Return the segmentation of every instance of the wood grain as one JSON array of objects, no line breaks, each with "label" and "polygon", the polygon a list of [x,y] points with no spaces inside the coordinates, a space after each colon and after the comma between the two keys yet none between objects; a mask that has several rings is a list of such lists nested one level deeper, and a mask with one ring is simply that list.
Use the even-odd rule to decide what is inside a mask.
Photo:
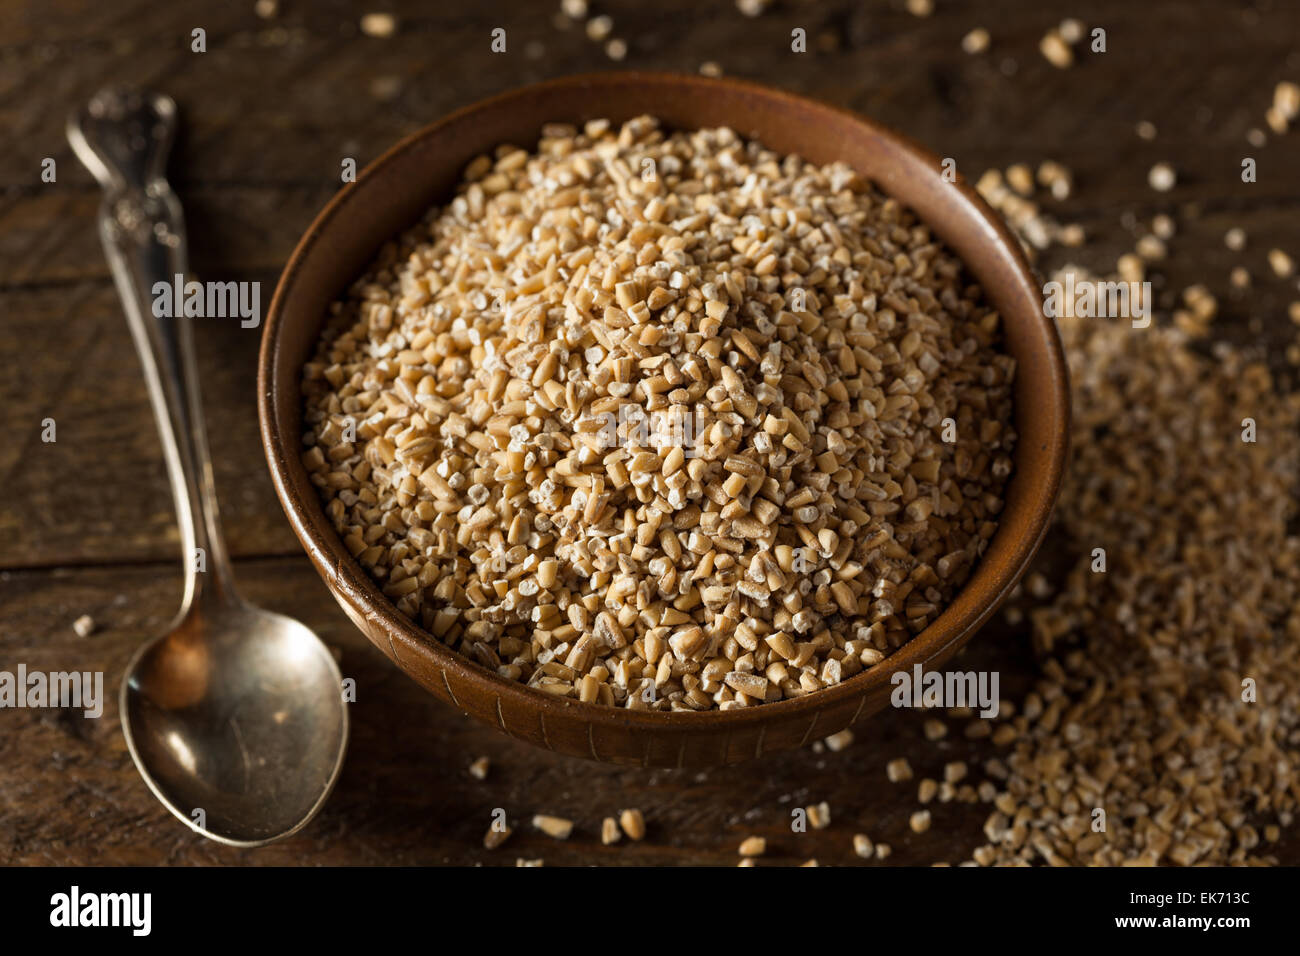
[{"label": "wood grain", "polygon": [[[249,598],[303,619],[341,650],[344,672],[359,681],[349,760],[338,790],[318,820],[295,840],[255,852],[219,847],[183,829],[153,799],[129,762],[116,719],[116,683],[133,647],[168,623],[180,593],[171,505],[143,382],[94,231],[99,194],[63,139],[65,116],[102,83],[127,80],[170,92],[184,116],[170,175],[187,209],[193,269],[203,278],[261,280],[264,304],[293,243],[337,187],[341,158],[367,162],[398,138],[453,108],[521,83],[596,68],[696,69],[703,63],[859,110],[920,140],[974,178],[987,166],[1055,158],[1074,169],[1077,192],[1053,212],[1085,226],[1093,240],[1071,257],[1089,266],[1108,267],[1155,212],[1174,213],[1180,225],[1161,279],[1167,300],[1192,281],[1221,293],[1220,335],[1259,347],[1289,380],[1284,350],[1296,333],[1284,314],[1297,286],[1267,274],[1266,250],[1279,245],[1298,257],[1300,132],[1249,147],[1278,79],[1300,79],[1300,7],[1275,0],[1247,7],[1205,0],[1101,0],[1088,4],[1087,24],[1106,28],[1108,48],[1061,72],[1037,54],[1038,37],[1079,5],[1061,1],[941,2],[931,19],[908,16],[900,0],[792,0],[751,21],[725,1],[602,2],[631,51],[615,65],[573,25],[557,27],[554,2],[392,3],[401,25],[392,39],[361,37],[355,24],[373,4],[283,2],[276,20],[255,18],[252,3],[55,0],[0,6],[0,403],[7,440],[0,444],[0,668],[103,669],[113,700],[97,722],[57,711],[0,710],[0,863],[512,863],[517,855],[558,864],[732,863],[744,835],[767,835],[772,862],[852,863],[852,833],[892,843],[895,863],[959,862],[978,843],[986,806],[934,806],[934,828],[919,837],[906,829],[916,786],[887,783],[884,762],[906,753],[922,777],[953,758],[983,759],[993,748],[952,735],[940,744],[922,743],[917,714],[890,712],[864,726],[847,752],[796,754],[706,773],[628,771],[544,754],[474,724],[425,694],[367,645],[334,604],[293,539],[269,484],[257,436],[253,375],[258,333],[214,320],[198,327],[201,374],[226,530]],[[966,660],[1001,669],[1005,695],[1033,680],[1025,636],[1000,627],[977,639]],[[599,820],[628,804],[642,807],[650,825],[644,844],[601,847]],[[833,809],[828,830],[791,834],[790,809],[826,799]],[[575,836],[558,844],[525,825],[535,811],[574,817]],[[507,846],[489,853],[479,843],[496,806],[518,827]],[[1175,163],[1180,183],[1167,195],[1149,190],[1145,173],[1159,159]],[[960,51],[960,37],[976,25],[991,30],[992,52],[975,58]],[[1240,263],[1255,275],[1250,294],[1227,296],[1227,273]],[[1250,233],[1247,251],[1231,254],[1221,240],[1230,225]],[[473,781],[465,767],[480,754],[494,761],[488,781]],[[1238,172],[1244,156],[1258,159],[1259,182],[1243,185]],[[102,628],[79,639],[70,622],[88,612]],[[489,30],[507,28],[508,53],[488,53]],[[808,30],[810,54],[789,52],[792,28]],[[207,30],[208,53],[189,52],[190,30]],[[44,417],[57,420],[57,443],[39,440]],[[57,160],[57,182],[40,182],[43,158]],[[1277,855],[1300,863],[1300,847],[1289,837]],[[1159,128],[1152,143],[1134,133],[1143,118]]]},{"label": "wood grain", "polygon": [[[118,721],[115,685],[136,643],[166,626],[179,600],[180,574],[153,566],[0,573],[0,662],[43,670],[103,670],[109,699],[103,717],[94,721],[71,711],[0,710],[0,861],[12,863],[317,863],[350,864],[513,863],[517,855],[552,863],[732,863],[740,840],[752,833],[768,836],[773,862],[850,862],[852,833],[865,832],[894,844],[897,863],[927,863],[962,847],[968,854],[989,808],[963,805],[934,806],[936,829],[919,837],[906,830],[917,783],[888,784],[883,764],[901,754],[911,754],[917,776],[937,776],[948,759],[974,759],[992,746],[963,740],[954,722],[952,740],[922,746],[919,722],[912,713],[890,712],[860,728],[858,743],[842,753],[793,752],[776,759],[705,772],[627,770],[551,754],[512,740],[438,702],[389,664],[341,614],[307,562],[287,558],[240,561],[239,580],[249,600],[303,620],[341,653],[340,669],[358,682],[348,763],[323,814],[301,836],[262,850],[244,851],[218,846],[182,828],[149,793],[126,753]],[[644,810],[650,831],[643,844],[599,845],[600,820],[630,805]],[[833,827],[800,835],[790,832],[790,810],[826,800],[834,811]],[[533,831],[527,823],[535,812],[571,817],[578,823],[572,838],[562,844]],[[494,853],[480,847],[494,809],[503,808],[517,832]],[[1000,642],[988,641],[961,666],[989,666]],[[70,624],[84,612],[95,618],[99,629],[86,639],[76,636]],[[486,782],[470,777],[467,765],[484,754],[493,762]],[[1000,655],[1011,660],[1028,654],[1021,641],[1002,641]]]}]

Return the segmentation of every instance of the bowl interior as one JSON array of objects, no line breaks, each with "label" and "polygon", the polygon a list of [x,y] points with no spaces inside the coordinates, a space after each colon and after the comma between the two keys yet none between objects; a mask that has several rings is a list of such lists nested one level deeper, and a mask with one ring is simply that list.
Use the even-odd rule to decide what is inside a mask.
[{"label": "bowl interior", "polygon": [[[411,646],[436,660],[439,667],[498,695],[539,708],[583,708],[587,719],[636,723],[701,720],[757,721],[785,710],[838,701],[887,686],[893,671],[941,665],[987,618],[1019,579],[1045,532],[1065,461],[1068,409],[1067,378],[1059,341],[1018,243],[965,181],[945,182],[938,157],[852,113],[743,82],[664,74],[619,73],[566,79],[523,88],[458,111],[397,144],[336,196],[307,231],[285,270],[267,316],[259,373],[261,427],[273,478],[292,525],[343,606],[364,630],[386,634],[392,657],[406,668]],[[300,369],[313,351],[328,308],[369,265],[382,244],[418,220],[430,206],[449,200],[465,166],[477,155],[505,142],[532,149],[543,123],[607,118],[619,122],[643,113],[655,114],[669,129],[725,125],[779,153],[795,153],[818,164],[843,160],[915,212],[962,259],[1004,321],[1004,347],[1018,360],[1014,399],[1018,446],[998,531],[964,587],[938,619],[879,666],[808,697],[719,713],[634,712],[558,701],[465,661],[402,616],[342,547],[299,458],[301,428]]]}]

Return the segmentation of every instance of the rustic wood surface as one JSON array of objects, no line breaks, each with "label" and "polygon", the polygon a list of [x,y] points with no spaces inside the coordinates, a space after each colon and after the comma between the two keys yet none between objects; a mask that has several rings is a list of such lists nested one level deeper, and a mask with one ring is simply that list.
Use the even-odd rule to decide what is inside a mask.
[{"label": "rustic wood surface", "polygon": [[[376,0],[375,5],[282,0],[275,18],[256,17],[253,3],[55,0],[0,5],[0,401],[7,440],[0,444],[0,669],[104,670],[109,702],[100,721],[55,710],[0,710],[0,863],[488,864],[543,857],[548,864],[732,863],[744,835],[767,835],[770,862],[856,863],[850,837],[860,831],[895,847],[890,863],[960,862],[978,843],[986,806],[933,805],[935,826],[920,837],[907,830],[916,784],[889,784],[883,764],[908,754],[919,776],[936,776],[948,759],[984,760],[994,748],[960,737],[925,744],[916,713],[888,713],[861,726],[848,751],[780,754],[750,765],[706,772],[634,771],[557,757],[501,737],[424,694],[365,642],[336,607],[300,550],[271,491],[257,435],[253,366],[260,332],[217,320],[198,326],[200,365],[225,527],[242,586],[252,600],[300,618],[341,651],[343,671],[359,683],[348,762],[334,797],[304,834],[271,848],[245,852],[216,845],[179,826],[150,795],[127,756],[115,710],[117,683],[132,649],[167,624],[179,599],[178,537],[144,384],[94,230],[99,191],[67,147],[62,124],[71,110],[108,81],[129,81],[171,93],[184,119],[170,173],[188,215],[192,268],[203,279],[261,280],[264,306],[296,238],[337,187],[343,156],[367,163],[398,138],[457,106],[544,77],[609,67],[696,70],[702,63],[860,110],[921,140],[973,178],[987,166],[1057,158],[1075,171],[1076,193],[1051,211],[1087,227],[1091,241],[1075,260],[1103,268],[1131,246],[1139,223],[1164,210],[1181,220],[1164,279],[1166,294],[1198,280],[1223,293],[1220,330],[1237,341],[1258,343],[1289,376],[1283,352],[1296,333],[1284,314],[1297,289],[1268,275],[1263,255],[1273,245],[1298,253],[1300,131],[1250,147],[1278,79],[1300,79],[1300,7],[1278,0],[1245,4],[1190,0],[1066,2],[938,0],[932,18],[909,16],[901,0],[779,2],[759,19],[745,18],[727,1],[593,2],[631,49],[615,64],[576,25],[561,26],[552,0],[430,4]],[[995,624],[964,659],[1001,669],[1005,696],[1033,679],[1027,636]],[[1107,53],[1081,52],[1073,69],[1055,70],[1036,50],[1043,31],[1070,14],[1107,29]],[[644,843],[600,846],[599,821],[626,805],[644,809],[650,830]],[[575,836],[560,844],[519,825],[537,811],[575,818]],[[832,826],[802,835],[790,832],[790,809],[825,800],[832,806]],[[398,32],[383,40],[360,35],[358,17],[372,8],[397,12]],[[498,806],[517,826],[505,848],[485,852],[480,838]],[[1175,163],[1180,181],[1168,195],[1147,188],[1147,170],[1159,159]],[[980,25],[994,36],[989,54],[963,54],[960,37]],[[1250,294],[1227,297],[1227,273],[1241,263],[1256,276]],[[1229,253],[1221,236],[1233,224],[1251,234],[1245,254]],[[493,760],[487,781],[473,780],[466,767],[481,754]],[[808,30],[810,53],[789,52],[793,27]],[[99,624],[91,637],[77,637],[71,623],[85,613]],[[1242,157],[1258,158],[1259,182],[1240,182]],[[507,28],[507,53],[489,53],[489,31]],[[1288,836],[1277,854],[1300,863],[1300,845]],[[207,53],[190,52],[193,28],[206,29]],[[40,441],[43,418],[57,420],[57,442]],[[57,182],[41,182],[43,158],[57,161]],[[1154,142],[1135,135],[1142,119],[1157,125]]]}]

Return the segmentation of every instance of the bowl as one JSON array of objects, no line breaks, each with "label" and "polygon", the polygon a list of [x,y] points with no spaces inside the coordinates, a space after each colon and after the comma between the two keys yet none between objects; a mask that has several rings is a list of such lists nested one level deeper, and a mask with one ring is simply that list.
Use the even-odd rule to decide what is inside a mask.
[{"label": "bowl", "polygon": [[[801,745],[849,727],[887,705],[894,672],[939,669],[979,629],[1021,577],[1046,532],[1066,459],[1069,409],[1068,377],[1059,338],[1017,239],[965,180],[945,177],[939,158],[895,133],[850,112],[749,82],[682,75],[623,72],[570,77],[520,88],[459,110],[397,143],[337,194],[312,223],[287,263],[266,317],[258,369],[260,431],[276,491],[295,532],[338,603],[368,638],[415,681],[451,705],[515,737],[563,754],[656,768],[722,765]],[[573,122],[603,117],[619,122],[643,113],[655,114],[670,129],[725,125],[781,154],[796,153],[819,164],[843,160],[916,213],[961,259],[1004,320],[1004,348],[1018,360],[1013,399],[1019,437],[999,528],[963,588],[932,624],[876,666],[837,685],[800,698],[721,712],[646,712],[559,699],[503,678],[453,652],[396,609],[346,548],[332,526],[301,460],[301,369],[315,348],[329,306],[372,261],[382,244],[416,222],[430,206],[447,202],[470,159],[504,142],[531,148],[546,122]]]}]

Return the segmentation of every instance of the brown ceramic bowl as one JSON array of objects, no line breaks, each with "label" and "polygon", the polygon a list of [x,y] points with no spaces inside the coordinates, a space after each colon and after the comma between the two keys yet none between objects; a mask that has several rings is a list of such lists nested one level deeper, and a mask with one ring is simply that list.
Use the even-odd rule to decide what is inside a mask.
[{"label": "brown ceramic bowl", "polygon": [[[942,180],[939,159],[900,136],[849,112],[750,83],[693,76],[625,72],[567,78],[518,89],[459,110],[396,144],[332,199],[299,242],[280,280],[267,316],[259,361],[259,407],[262,436],[274,484],[292,526],[336,599],[367,637],[418,683],[456,707],[514,736],[560,753],[644,766],[698,766],[730,763],[797,746],[843,729],[886,705],[896,670],[938,669],[976,632],[1020,578],[1045,533],[1065,464],[1069,410],[1067,373],[1054,323],[1044,317],[1040,293],[1016,239],[967,183]],[[672,129],[725,125],[781,154],[796,153],[819,164],[842,159],[917,213],[961,258],[1005,320],[1005,346],[1019,362],[1013,401],[1019,438],[1013,472],[998,530],[964,588],[931,626],[875,668],[808,697],[727,712],[675,713],[631,711],[557,699],[503,678],[457,655],[399,612],[342,545],[300,460],[300,373],[318,338],[328,307],[369,264],[383,243],[417,221],[430,206],[450,200],[462,170],[473,157],[506,142],[530,148],[544,123],[607,117],[616,122],[644,113],[654,114]]]}]

